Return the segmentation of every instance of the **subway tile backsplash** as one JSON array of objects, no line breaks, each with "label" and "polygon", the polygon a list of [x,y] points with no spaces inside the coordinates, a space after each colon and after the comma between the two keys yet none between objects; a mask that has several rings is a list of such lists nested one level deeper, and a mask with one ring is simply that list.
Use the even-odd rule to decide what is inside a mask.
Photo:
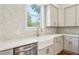
[{"label": "subway tile backsplash", "polygon": [[56,32],[63,34],[79,34],[79,27],[75,27],[73,26],[71,27],[62,27],[56,28],[59,30]]},{"label": "subway tile backsplash", "polygon": [[[25,6],[23,3],[22,5],[20,4],[16,5],[18,4],[13,5],[15,4],[7,5],[6,3],[5,5],[3,4],[1,5],[0,6],[0,40],[7,39],[19,38],[26,37],[30,37],[28,36],[33,37],[31,36],[36,36],[37,29],[29,28],[25,28],[25,19],[26,21],[25,12]],[[42,33],[41,34],[41,35],[45,34],[49,34],[56,33],[56,28],[52,28],[48,27],[50,28],[44,28]]]}]

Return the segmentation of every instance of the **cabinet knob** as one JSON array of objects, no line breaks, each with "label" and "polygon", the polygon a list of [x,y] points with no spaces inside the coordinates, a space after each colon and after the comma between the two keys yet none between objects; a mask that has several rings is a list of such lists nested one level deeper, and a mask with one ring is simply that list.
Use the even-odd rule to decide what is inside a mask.
[{"label": "cabinet knob", "polygon": [[72,44],[71,40],[70,42],[69,40],[69,44]]},{"label": "cabinet knob", "polygon": [[58,43],[58,41],[55,42]]},{"label": "cabinet knob", "polygon": [[60,40],[59,43],[60,44],[61,44]]},{"label": "cabinet knob", "polygon": [[54,24],[55,25],[56,25],[55,21]]}]

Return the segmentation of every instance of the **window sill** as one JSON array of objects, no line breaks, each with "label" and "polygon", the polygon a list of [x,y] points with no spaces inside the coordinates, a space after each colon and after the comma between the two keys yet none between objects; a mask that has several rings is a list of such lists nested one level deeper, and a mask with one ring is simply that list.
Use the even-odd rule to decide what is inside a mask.
[{"label": "window sill", "polygon": [[25,29],[36,29],[40,27],[38,27],[25,27]]}]

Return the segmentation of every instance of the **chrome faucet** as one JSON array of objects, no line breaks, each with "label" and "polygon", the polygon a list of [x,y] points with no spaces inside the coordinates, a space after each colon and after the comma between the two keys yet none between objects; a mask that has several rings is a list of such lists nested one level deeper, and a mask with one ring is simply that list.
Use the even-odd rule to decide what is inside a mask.
[{"label": "chrome faucet", "polygon": [[37,35],[35,36],[39,37],[40,36],[40,32],[42,32],[42,27],[38,27],[37,30]]}]

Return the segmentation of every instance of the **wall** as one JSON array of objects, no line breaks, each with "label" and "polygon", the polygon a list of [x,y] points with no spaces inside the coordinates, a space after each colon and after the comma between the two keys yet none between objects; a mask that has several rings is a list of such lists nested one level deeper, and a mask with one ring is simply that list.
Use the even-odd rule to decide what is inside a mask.
[{"label": "wall", "polygon": [[4,39],[7,38],[7,39],[12,37],[18,35],[19,32],[23,31],[24,23],[25,16],[25,12],[24,5],[10,5],[6,4],[8,5],[5,4],[4,5],[0,5],[0,39]]},{"label": "wall", "polygon": [[[25,6],[23,3],[22,5],[20,4],[11,5],[13,4],[9,5],[5,5],[7,4],[3,5],[0,5],[0,40],[7,39],[19,38],[24,37],[30,37],[28,36],[32,37],[30,36],[36,36],[36,33],[37,29],[33,28],[26,28],[25,30],[25,18],[26,20],[25,15]],[[49,33],[47,34],[51,33],[55,33],[57,31],[55,30],[56,28],[55,29],[51,28],[46,28],[44,29],[43,30],[43,34],[45,34]]]}]

